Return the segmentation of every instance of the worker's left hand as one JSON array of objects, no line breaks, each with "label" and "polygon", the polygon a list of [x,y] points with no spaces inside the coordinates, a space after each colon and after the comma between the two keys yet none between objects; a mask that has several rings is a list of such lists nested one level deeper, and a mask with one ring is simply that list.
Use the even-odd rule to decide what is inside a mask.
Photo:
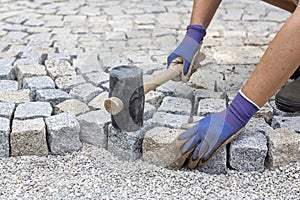
[{"label": "worker's left hand", "polygon": [[206,31],[204,27],[200,25],[188,25],[186,34],[184,38],[177,48],[169,55],[167,59],[167,62],[168,68],[172,62],[181,62],[183,65],[182,80],[186,82],[189,78],[191,75],[193,71],[192,70],[197,68],[197,67],[193,65],[199,65],[200,61],[204,59],[204,54],[200,53],[201,44],[204,37],[206,33]]}]

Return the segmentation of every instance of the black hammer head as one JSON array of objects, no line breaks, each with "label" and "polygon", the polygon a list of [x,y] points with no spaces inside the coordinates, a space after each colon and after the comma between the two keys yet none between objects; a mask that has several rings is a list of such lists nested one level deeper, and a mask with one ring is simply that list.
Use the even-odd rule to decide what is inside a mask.
[{"label": "black hammer head", "polygon": [[133,66],[119,66],[112,69],[110,73],[110,86],[109,97],[116,97],[120,99],[123,103],[123,109],[119,113],[115,115],[111,115],[112,119],[112,124],[115,128],[120,129],[126,131],[135,131],[139,129],[143,126],[143,118],[145,99],[143,81],[143,72],[140,68]]}]

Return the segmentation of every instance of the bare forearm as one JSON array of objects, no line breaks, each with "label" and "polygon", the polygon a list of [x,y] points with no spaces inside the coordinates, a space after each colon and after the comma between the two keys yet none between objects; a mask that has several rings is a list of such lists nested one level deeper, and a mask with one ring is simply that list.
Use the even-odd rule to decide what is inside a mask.
[{"label": "bare forearm", "polygon": [[298,6],[295,11],[291,17],[283,26],[270,44],[264,55],[242,90],[246,96],[260,106],[263,106],[268,99],[285,83],[297,68],[300,64],[300,6]]},{"label": "bare forearm", "polygon": [[221,0],[194,0],[192,15],[191,17],[190,24],[198,24],[203,26],[206,28],[207,28],[211,21],[217,9],[221,2]]}]

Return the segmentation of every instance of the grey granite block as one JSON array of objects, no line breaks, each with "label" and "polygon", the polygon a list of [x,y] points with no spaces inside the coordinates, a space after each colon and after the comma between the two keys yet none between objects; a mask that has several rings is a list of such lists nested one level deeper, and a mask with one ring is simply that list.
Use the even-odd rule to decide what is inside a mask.
[{"label": "grey granite block", "polygon": [[10,125],[10,120],[6,118],[0,117],[0,157],[9,157],[10,146],[9,143]]},{"label": "grey granite block", "polygon": [[89,73],[84,75],[87,81],[88,82],[92,83],[95,86],[100,86],[100,85],[109,81],[109,74],[104,72],[92,72],[94,73]]},{"label": "grey granite block", "polygon": [[69,153],[80,150],[82,148],[82,144],[80,140],[80,125],[76,118],[74,114],[70,113],[62,113],[57,115],[51,116],[45,119],[46,124],[47,128],[47,135],[48,143],[50,150],[51,154],[57,154],[62,155],[68,153]]},{"label": "grey granite block", "polygon": [[10,138],[11,150],[11,152],[12,156],[33,155],[41,156],[49,154],[48,153],[48,149],[46,139],[46,130],[44,120],[41,118],[35,118],[37,119],[19,120],[14,120],[12,126],[12,130]]},{"label": "grey granite block", "polygon": [[[194,95],[193,88],[188,86],[189,85],[184,84],[180,82],[176,82],[171,80],[167,82],[155,89],[156,91],[161,92],[167,96],[171,96],[184,98],[189,99],[192,101],[193,101]],[[159,72],[162,73],[164,72]]]},{"label": "grey granite block", "polygon": [[279,128],[274,130],[273,130],[266,133],[268,140],[268,147],[269,147],[267,164],[271,169],[275,169],[281,166],[283,166],[289,163],[296,162],[300,160],[300,151],[299,147],[300,141],[300,134],[295,132],[294,130],[286,128]]},{"label": "grey granite block", "polygon": [[189,123],[190,121],[190,117],[185,115],[177,115],[169,113],[161,112],[157,112],[152,116],[154,117],[149,120],[149,122],[154,125],[152,126],[156,126],[167,127],[177,129],[181,128],[182,126]]},{"label": "grey granite block", "polygon": [[48,89],[54,89],[55,87],[54,81],[48,76],[38,76],[40,77],[24,78],[23,81],[23,86],[21,86],[25,89],[35,90]]},{"label": "grey granite block", "polygon": [[46,69],[48,73],[52,79],[55,79],[62,76],[71,76],[76,75],[76,72],[74,67],[72,66],[71,65],[69,61],[65,60],[46,60],[45,63]]},{"label": "grey granite block", "polygon": [[231,142],[229,152],[229,162],[231,167],[239,171],[257,171],[261,172],[264,171],[265,160],[267,155],[268,149],[267,144],[267,140],[265,135],[259,132],[254,131],[251,129],[247,129],[239,135],[235,140]]},{"label": "grey granite block", "polygon": [[17,81],[9,80],[0,80],[0,90],[5,91],[14,91],[18,90],[18,83]]},{"label": "grey granite block", "polygon": [[87,112],[90,110],[88,106],[84,103],[76,99],[69,99],[57,104],[54,108],[54,113],[57,114],[64,112],[70,112],[75,114],[76,116]]},{"label": "grey granite block", "polygon": [[96,87],[90,83],[83,83],[85,84],[78,85],[71,89],[70,94],[73,98],[76,98],[82,101],[87,103],[89,102],[103,91],[101,88]]},{"label": "grey granite block", "polygon": [[198,110],[198,115],[204,116],[210,114],[220,112],[226,109],[226,101],[224,99],[220,99],[206,98],[208,99],[204,99],[200,100]]},{"label": "grey granite block", "polygon": [[211,174],[222,174],[227,173],[228,170],[227,165],[227,151],[226,147],[224,147],[209,161],[208,162],[204,167],[198,169],[199,171]]},{"label": "grey granite block", "polygon": [[0,65],[0,79],[3,80],[14,79],[15,77],[14,70],[14,66],[10,65]]},{"label": "grey granite block", "polygon": [[78,85],[83,84],[86,82],[82,75],[75,75],[71,76],[62,76],[55,79],[55,83],[57,87],[57,88],[68,92],[74,87]]},{"label": "grey granite block", "polygon": [[0,102],[0,117],[8,118],[9,120],[11,119],[15,108],[15,104],[10,102]]},{"label": "grey granite block", "polygon": [[157,109],[160,106],[162,101],[165,96],[162,92],[155,91],[151,91],[146,94],[145,95],[145,102],[150,104],[156,107]]},{"label": "grey granite block", "polygon": [[67,93],[59,89],[45,89],[43,90],[37,90],[35,93],[35,101],[49,102],[54,106],[66,100],[71,98],[71,96]]},{"label": "grey granite block", "polygon": [[97,96],[90,101],[88,105],[90,107],[92,108],[90,109],[98,110],[96,109],[105,110],[104,103],[104,102],[108,97],[109,96],[108,92],[103,92]]},{"label": "grey granite block", "polygon": [[81,127],[80,135],[81,141],[94,145],[98,147],[107,148],[107,132],[108,124],[111,120],[111,117],[109,113],[105,111],[101,110],[96,110],[98,111],[92,111],[81,115],[77,117]]},{"label": "grey granite block", "polygon": [[158,111],[160,111],[174,114],[179,115],[185,115],[190,116],[191,114],[192,105],[190,100],[188,99],[181,98],[177,97],[165,97],[162,102],[162,103],[158,109]]},{"label": "grey granite block", "polygon": [[110,151],[111,152],[121,160],[132,161],[139,159],[142,157],[142,145],[144,136],[146,132],[150,129],[151,125],[150,126],[146,125],[141,129],[133,132],[129,132],[123,131],[116,129],[111,125],[109,125],[108,130],[108,151]]},{"label": "grey granite block", "polygon": [[51,115],[52,111],[52,107],[50,103],[48,102],[25,102],[27,103],[20,104],[17,106],[14,117],[16,119],[20,119],[22,120],[36,118],[43,118],[48,117]]},{"label": "grey granite block", "polygon": [[144,117],[143,115],[144,120],[150,120],[148,119],[152,118],[156,111],[156,108],[152,105],[148,103],[145,103],[144,110]]},{"label": "grey granite block", "polygon": [[0,101],[3,102],[10,102],[15,103],[17,104],[31,101],[31,95],[30,90],[26,89],[21,89],[23,90],[11,91],[0,91]]},{"label": "grey granite block", "polygon": [[45,69],[45,66],[37,64],[23,64],[25,65],[18,64],[16,70],[17,77],[20,87],[23,83],[23,79],[28,77],[45,76],[47,73]]}]

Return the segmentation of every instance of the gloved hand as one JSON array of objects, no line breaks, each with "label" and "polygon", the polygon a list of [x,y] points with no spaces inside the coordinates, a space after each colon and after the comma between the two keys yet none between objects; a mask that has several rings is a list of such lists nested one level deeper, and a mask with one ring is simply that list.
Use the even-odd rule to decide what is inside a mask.
[{"label": "gloved hand", "polygon": [[[240,91],[228,107],[228,108],[219,113],[211,114],[199,121],[197,125],[179,135],[177,139],[180,141],[183,140],[187,140],[181,147],[181,156],[187,158],[186,153],[190,151],[192,155],[189,160],[188,167],[192,169],[196,167],[196,166],[200,167],[204,166],[215,153],[228,143],[232,141],[240,132],[250,119],[259,109],[257,105],[250,100]],[[183,164],[184,160],[180,163]]]},{"label": "gloved hand", "polygon": [[183,71],[183,76],[188,76],[182,81],[187,81],[192,73],[191,70],[193,69],[193,65],[198,63],[199,62],[204,59],[204,54],[200,55],[199,51],[201,46],[201,43],[203,39],[206,34],[206,31],[204,27],[200,25],[190,25],[187,27],[187,31],[185,36],[183,40],[177,48],[168,56],[167,61],[167,66],[169,67],[172,61],[179,62],[177,61],[179,60],[175,58],[181,57],[181,63],[182,61],[184,66]]}]

